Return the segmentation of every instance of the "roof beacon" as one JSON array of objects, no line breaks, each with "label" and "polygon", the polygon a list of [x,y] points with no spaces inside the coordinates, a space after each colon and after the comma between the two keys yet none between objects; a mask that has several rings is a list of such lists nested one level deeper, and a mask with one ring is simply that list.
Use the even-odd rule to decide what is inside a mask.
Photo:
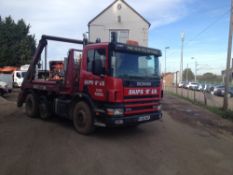
[{"label": "roof beacon", "polygon": [[139,44],[137,41],[133,40],[127,40],[127,44],[130,45],[138,46]]}]

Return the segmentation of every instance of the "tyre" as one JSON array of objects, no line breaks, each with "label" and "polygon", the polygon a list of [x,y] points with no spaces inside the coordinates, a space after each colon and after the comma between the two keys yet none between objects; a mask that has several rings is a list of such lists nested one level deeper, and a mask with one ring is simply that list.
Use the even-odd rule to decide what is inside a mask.
[{"label": "tyre", "polygon": [[87,103],[83,102],[78,102],[80,103],[75,104],[73,111],[73,123],[76,130],[78,132],[86,135],[91,133],[94,132],[95,127],[94,126],[94,119],[93,114],[91,110],[91,109]]},{"label": "tyre", "polygon": [[39,112],[38,102],[37,98],[38,99],[36,95],[31,93],[32,94],[28,94],[26,98],[25,111],[27,116],[33,118],[38,116]]},{"label": "tyre", "polygon": [[4,92],[1,88],[0,90],[0,96],[3,96],[4,94]]},{"label": "tyre", "polygon": [[46,120],[50,118],[51,118],[52,115],[48,100],[47,99],[46,97],[41,97],[39,106],[39,110],[40,118],[44,120]]}]

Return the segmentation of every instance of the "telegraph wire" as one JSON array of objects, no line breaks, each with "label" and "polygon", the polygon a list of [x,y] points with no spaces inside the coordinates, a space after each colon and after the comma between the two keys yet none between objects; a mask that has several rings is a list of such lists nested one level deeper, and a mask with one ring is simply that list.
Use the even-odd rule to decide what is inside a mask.
[{"label": "telegraph wire", "polygon": [[207,30],[213,26],[220,20],[224,17],[230,12],[230,7],[229,9],[222,14],[222,15],[215,20],[209,24],[195,36],[191,39],[187,41],[187,46],[191,45],[189,43],[193,41],[197,38],[203,33],[207,31]]},{"label": "telegraph wire", "polygon": [[[224,17],[230,12],[230,8],[228,8],[224,13],[215,20],[210,23],[205,27],[191,39],[187,41],[184,41],[185,47],[192,45],[193,44],[189,44],[201,35],[207,31],[212,27]],[[178,52],[173,52],[167,55],[170,57],[172,56],[176,53]]]}]

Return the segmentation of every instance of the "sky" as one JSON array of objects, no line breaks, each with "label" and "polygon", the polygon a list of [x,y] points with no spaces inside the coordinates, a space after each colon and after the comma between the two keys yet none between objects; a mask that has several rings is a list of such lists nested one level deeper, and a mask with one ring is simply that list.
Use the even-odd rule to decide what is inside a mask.
[{"label": "sky", "polygon": [[[226,66],[227,50],[230,14],[230,0],[142,0],[127,0],[125,1],[137,11],[151,23],[149,31],[149,47],[161,49],[163,53],[161,59],[161,70],[164,71],[165,60],[164,57],[165,47],[171,47],[165,51],[167,56],[166,62],[167,72],[174,72],[180,70],[180,64],[181,42],[180,33],[185,33],[184,44],[184,68],[189,67],[194,73],[196,60],[197,64],[197,74],[199,75],[207,72],[211,72],[220,75],[222,70],[224,70]],[[37,42],[43,34],[52,35],[80,39],[82,38],[82,34],[88,31],[87,23],[114,1],[112,0],[42,0],[38,1],[30,0],[0,0],[0,14],[3,18],[10,15],[16,21],[23,18],[27,24],[31,25],[30,33],[35,35]],[[63,45],[58,45],[57,47],[53,46],[53,52],[60,52],[65,50]]]}]

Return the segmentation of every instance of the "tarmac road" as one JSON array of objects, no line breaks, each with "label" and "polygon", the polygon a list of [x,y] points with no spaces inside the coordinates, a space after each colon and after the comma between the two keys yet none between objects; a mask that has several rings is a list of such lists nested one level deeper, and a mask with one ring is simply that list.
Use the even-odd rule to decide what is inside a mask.
[{"label": "tarmac road", "polygon": [[171,175],[175,174],[180,175],[233,175],[233,131],[229,128],[233,128],[233,123],[222,119],[200,108],[193,106],[189,103],[170,96],[165,96],[164,103],[164,116],[162,120],[138,126],[137,128],[120,128],[112,129],[100,128],[92,136],[84,136],[76,133],[72,126],[72,122],[59,118],[55,118],[49,121],[43,121],[39,119],[32,119],[25,116],[22,109],[17,108],[12,97],[10,102],[0,98],[0,175],[6,175],[16,174],[19,175],[53,175],[51,174],[62,175],[96,174],[103,175],[115,174],[132,175],[144,175],[152,174]]}]

